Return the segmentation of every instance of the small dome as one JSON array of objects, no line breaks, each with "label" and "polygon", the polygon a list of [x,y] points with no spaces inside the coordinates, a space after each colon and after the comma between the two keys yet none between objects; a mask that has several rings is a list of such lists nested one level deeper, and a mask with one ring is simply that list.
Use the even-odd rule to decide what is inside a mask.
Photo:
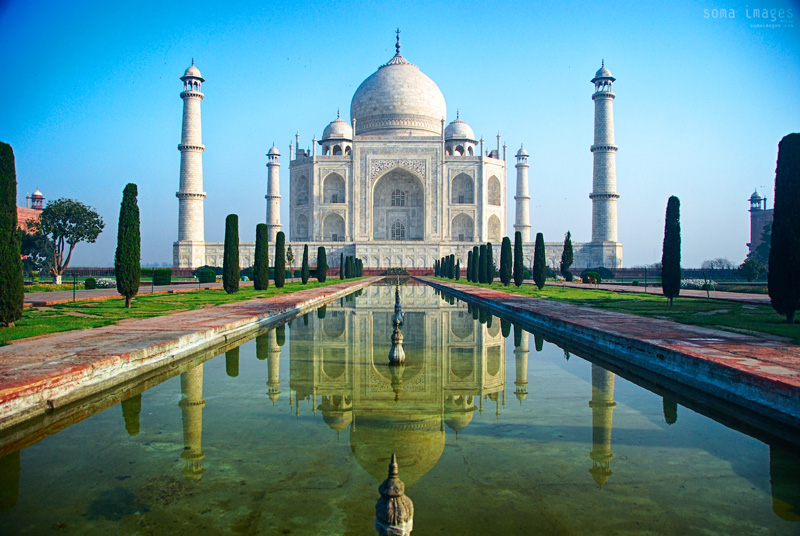
[{"label": "small dome", "polygon": [[750,201],[759,201],[763,199],[760,195],[756,189],[751,196],[750,199]]},{"label": "small dome", "polygon": [[31,197],[43,197],[43,194],[39,191],[38,187],[33,193]]},{"label": "small dome", "polygon": [[275,145],[273,143],[273,145],[269,150],[267,154],[269,156],[280,156],[279,151]]},{"label": "small dome", "polygon": [[517,153],[516,154],[517,157],[526,156],[526,157],[529,156],[529,153],[521,146]]},{"label": "small dome", "polygon": [[329,124],[323,131],[322,140],[352,140],[353,136],[352,127],[349,125],[338,116],[334,121]]},{"label": "small dome", "polygon": [[471,128],[467,123],[462,121],[457,116],[457,119],[450,123],[445,130],[445,139],[450,140],[463,140],[476,141],[473,130]]},{"label": "small dome", "polygon": [[598,78],[608,78],[612,77],[612,75],[609,69],[608,69],[603,66],[596,72],[595,77]]},{"label": "small dome", "polygon": [[189,76],[199,78],[201,78],[201,74],[199,70],[193,64],[188,68],[187,68],[184,74],[184,76]]}]

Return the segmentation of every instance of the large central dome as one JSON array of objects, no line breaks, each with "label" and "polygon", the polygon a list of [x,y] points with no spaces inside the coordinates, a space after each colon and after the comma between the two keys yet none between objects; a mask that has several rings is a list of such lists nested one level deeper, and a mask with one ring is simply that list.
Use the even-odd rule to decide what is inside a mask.
[{"label": "large central dome", "polygon": [[356,120],[356,134],[409,136],[424,136],[441,135],[442,121],[446,116],[446,106],[444,97],[437,85],[416,66],[410,63],[399,54],[400,44],[398,39],[396,55],[363,82],[356,91],[351,102],[351,118]]}]

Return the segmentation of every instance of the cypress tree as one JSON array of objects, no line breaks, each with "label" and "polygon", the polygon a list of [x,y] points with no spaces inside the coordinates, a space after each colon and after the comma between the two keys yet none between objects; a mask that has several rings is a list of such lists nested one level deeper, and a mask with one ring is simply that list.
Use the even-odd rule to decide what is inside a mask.
[{"label": "cypress tree", "polygon": [[517,287],[521,286],[524,280],[524,265],[522,241],[521,231],[516,231],[515,235],[513,269],[513,276],[514,282]]},{"label": "cypress tree", "polygon": [[479,250],[478,246],[473,246],[472,253],[473,260],[472,267],[472,282],[479,282]]},{"label": "cypress tree", "polygon": [[546,278],[546,266],[545,245],[542,233],[537,233],[534,248],[534,257],[533,278],[535,283],[540,290],[544,287]]},{"label": "cypress tree", "polygon": [[310,275],[308,253],[308,246],[306,243],[304,246],[302,262],[301,273],[301,280],[303,285],[307,284]]},{"label": "cypress tree", "polygon": [[10,145],[0,142],[0,324],[7,326],[13,326],[14,322],[22,317],[24,294],[24,285],[22,263],[20,256],[21,233],[17,229],[17,210],[16,205],[17,185],[14,154]]},{"label": "cypress tree", "polygon": [[768,286],[770,299],[774,309],[780,314],[786,316],[787,323],[793,324],[796,309],[800,309],[800,133],[786,135],[779,143],[775,185],[774,208],[769,259]]},{"label": "cypress tree", "polygon": [[508,237],[504,237],[502,241],[500,264],[500,278],[504,286],[508,286],[510,284],[512,277],[512,251],[510,239]]},{"label": "cypress tree", "polygon": [[468,252],[467,263],[466,273],[466,277],[467,281],[471,282],[472,281],[471,276],[472,278],[472,251],[471,248]]},{"label": "cypress tree", "polygon": [[455,279],[455,254],[450,254],[448,260],[448,266],[449,274],[448,274],[450,279]]},{"label": "cypress tree", "polygon": [[486,246],[486,255],[487,259],[486,264],[486,275],[487,283],[492,284],[496,275],[495,270],[493,256],[493,246],[491,242],[488,242]]},{"label": "cypress tree", "polygon": [[671,306],[673,299],[679,295],[680,291],[681,269],[680,203],[679,199],[675,196],[671,196],[668,201],[665,219],[665,225],[662,254],[662,292],[669,300]]},{"label": "cypress tree", "polygon": [[340,280],[344,280],[346,278],[345,271],[345,261],[343,253],[344,252],[340,253]]},{"label": "cypress tree", "polygon": [[319,282],[325,282],[327,277],[327,271],[328,267],[327,264],[326,251],[324,246],[318,246],[317,265],[317,278]]},{"label": "cypress tree", "polygon": [[226,292],[230,294],[237,292],[239,288],[240,271],[239,264],[239,247],[238,224],[238,216],[235,214],[229,214],[226,218],[226,226],[224,246],[223,267],[223,286]]},{"label": "cypress tree", "polygon": [[274,265],[274,281],[276,288],[282,288],[285,283],[286,264],[285,251],[285,234],[281,231],[279,231],[276,236],[275,256]]},{"label": "cypress tree", "polygon": [[460,260],[457,260],[455,266],[455,280],[460,280]]},{"label": "cypress tree", "polygon": [[566,231],[560,265],[560,270],[562,274],[567,281],[572,281],[573,277],[569,269],[573,263],[574,259],[573,250],[570,231]]},{"label": "cypress tree", "polygon": [[487,249],[485,244],[482,244],[479,249],[479,258],[478,275],[478,279],[479,283],[484,284],[487,282]]},{"label": "cypress tree", "polygon": [[124,187],[120,211],[117,238],[117,247],[115,255],[115,268],[116,286],[119,293],[125,297],[125,307],[130,309],[132,299],[138,292],[141,277],[140,252],[141,244],[139,211],[137,201],[138,190],[136,184],[130,183]]},{"label": "cypress tree", "polygon": [[269,237],[268,225],[264,223],[259,223],[256,228],[255,256],[253,270],[254,290],[267,290],[269,283],[269,254],[268,235]]},{"label": "cypress tree", "polygon": [[433,269],[435,278],[436,277],[438,277],[438,261],[436,260],[434,260],[434,264]]}]

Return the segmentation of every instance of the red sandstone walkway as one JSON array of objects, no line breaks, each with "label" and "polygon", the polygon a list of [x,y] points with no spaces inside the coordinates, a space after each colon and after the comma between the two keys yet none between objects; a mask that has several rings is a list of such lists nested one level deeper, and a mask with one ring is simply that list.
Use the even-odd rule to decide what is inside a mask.
[{"label": "red sandstone walkway", "polygon": [[59,333],[15,341],[11,345],[0,347],[0,428],[34,416],[77,399],[121,383],[150,370],[167,365],[190,354],[222,342],[233,340],[253,330],[257,323],[279,322],[301,310],[311,309],[373,283],[377,278],[368,278],[262,299],[256,299],[146,319],[128,319],[117,324],[99,328]]},{"label": "red sandstone walkway", "polygon": [[[681,324],[667,320],[641,317],[513,294],[450,282],[427,280],[431,284],[452,289],[457,294],[473,296],[487,305],[528,320],[542,329],[576,340],[584,339],[587,343],[607,350],[643,356],[638,365],[660,373],[673,373],[677,381],[696,383],[695,387],[707,389],[712,385],[728,390],[720,396],[752,396],[754,401],[786,413],[796,426],[800,426],[800,346],[747,335]],[[698,377],[707,373],[707,379]]]}]

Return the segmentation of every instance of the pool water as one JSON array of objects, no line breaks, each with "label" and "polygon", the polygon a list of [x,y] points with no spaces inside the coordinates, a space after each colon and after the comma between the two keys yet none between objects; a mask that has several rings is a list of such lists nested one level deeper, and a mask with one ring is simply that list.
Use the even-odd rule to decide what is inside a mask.
[{"label": "pool water", "polygon": [[631,383],[594,363],[423,285],[403,285],[399,291],[405,315],[402,331],[405,366],[389,367],[395,287],[374,285],[357,296],[338,301],[209,359],[203,355],[183,367],[181,373],[145,390],[128,387],[122,401],[0,459],[0,534],[262,534],[355,535],[374,534],[375,504],[392,452],[397,454],[400,478],[414,504],[414,534],[798,534],[800,525],[800,459],[797,448],[746,435]]}]

